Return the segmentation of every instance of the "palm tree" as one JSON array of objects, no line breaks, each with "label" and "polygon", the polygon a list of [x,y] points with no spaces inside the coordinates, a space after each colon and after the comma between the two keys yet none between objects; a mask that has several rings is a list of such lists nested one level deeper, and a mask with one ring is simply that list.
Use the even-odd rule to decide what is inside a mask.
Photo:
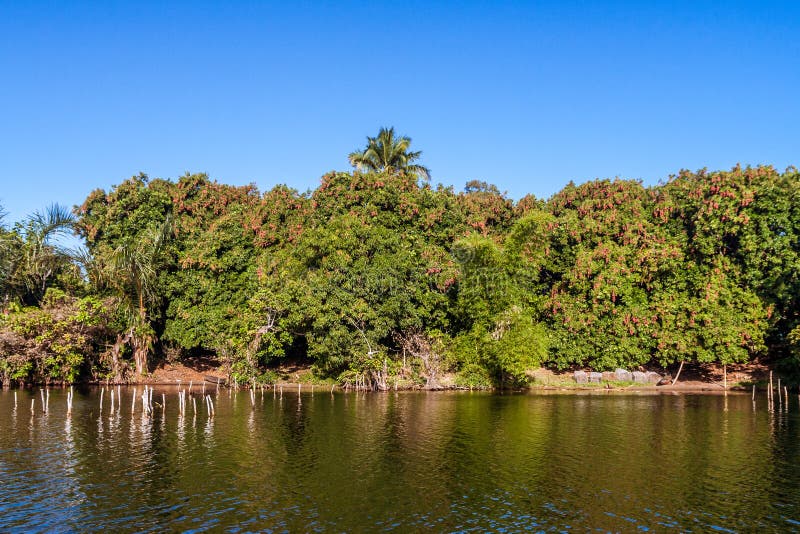
[{"label": "palm tree", "polygon": [[382,127],[376,137],[367,137],[367,147],[362,151],[356,151],[351,153],[348,158],[351,164],[358,170],[365,170],[383,172],[399,171],[417,174],[425,180],[430,180],[430,171],[425,167],[415,163],[421,156],[422,151],[408,152],[412,139],[406,136],[395,137],[394,127],[388,128]]},{"label": "palm tree", "polygon": [[10,289],[9,284],[11,274],[14,263],[14,254],[17,248],[15,244],[14,234],[6,229],[4,222],[6,214],[0,205],[0,311],[4,311],[8,302]]},{"label": "palm tree", "polygon": [[24,224],[18,224],[14,232],[19,236],[23,236],[22,240],[17,242],[17,250],[8,274],[10,278],[9,282],[23,301],[30,304],[38,304],[45,292],[48,282],[70,263],[70,251],[58,244],[57,238],[71,235],[75,219],[73,215],[67,208],[54,203],[42,212],[37,212],[27,218]]},{"label": "palm tree", "polygon": [[158,301],[157,285],[159,269],[162,265],[166,246],[172,233],[172,220],[168,217],[160,227],[150,229],[136,239],[127,241],[112,251],[109,264],[110,270],[109,277],[123,304],[128,330],[127,336],[118,340],[118,344],[129,342],[132,348],[137,376],[141,376],[147,371],[148,355],[156,338],[148,312],[153,309]]}]

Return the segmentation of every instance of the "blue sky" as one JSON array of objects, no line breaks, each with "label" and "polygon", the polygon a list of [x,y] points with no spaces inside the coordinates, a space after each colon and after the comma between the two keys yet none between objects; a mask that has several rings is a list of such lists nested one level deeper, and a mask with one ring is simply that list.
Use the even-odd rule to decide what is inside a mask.
[{"label": "blue sky", "polygon": [[545,198],[572,181],[619,176],[654,183],[683,168],[728,168],[736,164],[800,165],[800,2],[314,2],[128,2],[0,2],[0,201],[12,222],[50,203],[77,204],[95,187],[107,188],[142,170],[151,176],[176,178],[187,171],[206,172],[223,183],[256,183],[263,191],[281,182],[301,190],[315,187],[323,172],[349,169],[346,157],[384,124],[412,137],[435,181],[461,188],[470,178],[490,181],[516,199],[529,192]]}]

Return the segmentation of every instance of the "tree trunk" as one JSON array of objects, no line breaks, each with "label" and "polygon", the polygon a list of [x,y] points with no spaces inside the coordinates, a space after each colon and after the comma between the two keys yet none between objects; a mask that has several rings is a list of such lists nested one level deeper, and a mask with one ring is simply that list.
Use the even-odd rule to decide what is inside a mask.
[{"label": "tree trunk", "polygon": [[[147,363],[149,346],[147,338],[137,339],[136,334],[132,334],[134,359],[136,368],[136,373],[138,377],[142,377],[147,371]],[[140,325],[147,325],[147,312],[145,307],[143,290],[140,283],[138,285]]]},{"label": "tree trunk", "polygon": [[147,369],[147,350],[137,345],[134,348],[134,358],[136,370],[136,374],[140,377],[144,375]]},{"label": "tree trunk", "polygon": [[126,335],[118,334],[115,342],[111,350],[111,360],[112,372],[114,377],[114,381],[118,383],[123,381],[122,371],[120,361],[120,353],[123,346],[130,341],[130,335]]},{"label": "tree trunk", "polygon": [[135,365],[135,371],[138,378],[142,377],[147,372],[148,366],[148,344],[146,339],[138,339],[136,335],[131,335],[132,346]]}]

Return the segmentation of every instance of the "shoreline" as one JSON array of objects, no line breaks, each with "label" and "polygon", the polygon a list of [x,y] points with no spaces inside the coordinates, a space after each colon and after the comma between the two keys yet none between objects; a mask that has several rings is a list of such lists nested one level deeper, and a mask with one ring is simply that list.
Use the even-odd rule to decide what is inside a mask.
[{"label": "shoreline", "polygon": [[[607,377],[600,382],[585,384],[576,383],[571,372],[555,371],[542,368],[528,372],[529,385],[505,388],[495,386],[477,387],[460,387],[455,385],[456,374],[446,373],[440,377],[440,388],[428,389],[405,378],[385,391],[432,391],[436,392],[459,391],[480,391],[498,393],[546,393],[581,394],[599,392],[649,394],[664,394],[687,393],[713,395],[731,393],[751,394],[754,387],[759,393],[769,390],[768,378],[774,370],[764,365],[745,365],[729,366],[726,374],[720,366],[706,365],[687,368],[677,383],[659,386],[652,383],[620,382]],[[205,386],[206,390],[216,390],[217,384],[212,381],[206,381],[206,377],[226,381],[229,376],[213,362],[204,361],[189,363],[165,363],[158,366],[149,374],[138,380],[121,382],[94,380],[80,381],[70,384],[76,387],[146,386],[187,388],[192,385],[194,391]],[[302,392],[315,391],[373,391],[343,386],[332,379],[320,380],[314,376],[310,366],[297,362],[287,362],[271,370],[279,377],[275,383],[257,384],[255,389],[279,387],[290,393],[298,390]],[[47,385],[42,383],[25,384],[22,389],[47,387],[54,388],[65,388],[71,386],[60,382]],[[250,384],[239,384],[239,388],[246,391],[250,388]],[[227,385],[220,384],[220,389],[228,389]],[[798,385],[783,383],[796,389]],[[16,384],[11,388],[21,388]],[[776,381],[782,377],[776,376]]]},{"label": "shoreline", "polygon": [[[299,391],[303,393],[347,392],[370,393],[415,392],[437,393],[460,392],[473,392],[510,394],[534,394],[538,393],[555,394],[585,394],[589,393],[618,394],[625,393],[648,394],[678,394],[683,393],[717,395],[732,394],[739,395],[752,394],[752,389],[736,386],[725,389],[718,383],[691,383],[662,386],[650,385],[633,385],[625,387],[601,384],[589,387],[581,385],[551,385],[535,384],[523,387],[505,389],[501,388],[478,388],[446,387],[435,389],[428,389],[416,387],[401,387],[384,390],[368,390],[343,387],[337,384],[314,384],[302,382],[283,381],[264,385],[264,390],[279,388],[290,394]],[[67,389],[71,387],[108,388],[120,386],[128,388],[145,386],[164,388],[190,388],[190,382],[176,381],[144,381],[119,383],[91,381],[68,384],[27,384],[20,386],[0,387],[1,390]],[[203,382],[191,382],[192,392],[202,390]],[[206,393],[218,389],[216,384],[205,381]],[[250,385],[237,388],[242,391],[250,391]],[[756,392],[763,393],[769,389],[756,387]],[[231,389],[227,386],[220,385],[219,390]],[[258,385],[256,391],[262,388]]]}]

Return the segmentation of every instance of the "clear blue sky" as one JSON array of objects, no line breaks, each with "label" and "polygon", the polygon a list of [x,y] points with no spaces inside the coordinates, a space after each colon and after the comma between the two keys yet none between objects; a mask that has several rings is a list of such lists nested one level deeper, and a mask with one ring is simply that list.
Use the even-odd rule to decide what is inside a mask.
[{"label": "clear blue sky", "polygon": [[435,181],[461,188],[470,178],[490,181],[516,199],[529,192],[545,198],[571,181],[618,176],[654,183],[683,168],[728,168],[736,164],[800,165],[800,2],[543,2],[333,2],[327,3],[251,2],[0,2],[0,199],[10,222],[50,203],[77,204],[95,187],[107,188],[142,170],[152,177],[178,177],[186,171],[205,172],[223,183],[256,183],[263,191],[281,182],[301,190],[316,187],[320,176],[331,169],[349,169],[346,155],[387,124],[412,137]]}]

